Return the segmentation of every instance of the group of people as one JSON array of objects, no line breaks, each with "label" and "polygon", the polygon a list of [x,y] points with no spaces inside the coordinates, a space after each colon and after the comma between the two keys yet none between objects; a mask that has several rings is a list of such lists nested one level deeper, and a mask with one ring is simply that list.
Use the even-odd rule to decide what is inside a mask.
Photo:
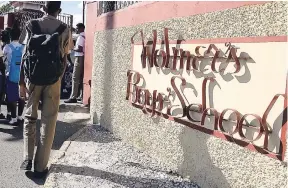
[{"label": "group of people", "polygon": [[[0,50],[0,59],[1,77],[0,82],[1,94],[0,98],[7,100],[7,115],[0,114],[0,117],[9,119],[9,115],[11,114],[10,124],[14,124],[19,121],[23,121],[22,114],[26,101],[26,109],[24,117],[23,135],[24,139],[24,159],[19,169],[31,171],[34,162],[34,178],[44,178],[48,171],[47,166],[54,138],[56,123],[59,109],[60,97],[61,81],[64,74],[71,50],[74,51],[75,60],[74,65],[71,96],[65,103],[76,103],[83,83],[85,43],[85,27],[83,23],[77,24],[76,30],[79,35],[76,41],[75,45],[73,45],[71,29],[65,24],[56,18],[61,12],[61,1],[47,1],[42,9],[47,13],[41,18],[28,21],[22,31],[16,25],[9,29],[4,30],[2,36],[3,50]],[[40,100],[42,104],[40,138],[37,144],[37,149],[34,157],[34,152],[36,140],[36,122],[38,118],[38,109]],[[18,117],[16,111],[18,105]]]},{"label": "group of people", "polygon": [[[23,46],[19,42],[19,38],[21,33],[20,28],[16,25],[14,25],[13,28],[7,28],[1,32],[1,38],[2,42],[0,50],[0,112],[1,110],[1,106],[4,101],[7,105],[7,113],[6,117],[3,113],[0,113],[0,119],[7,119],[11,125],[15,125],[23,123],[23,118],[22,116],[25,104],[25,101],[19,98],[18,85],[19,78],[20,72],[20,65],[22,56]],[[17,110],[17,105],[18,107],[18,113]]]}]

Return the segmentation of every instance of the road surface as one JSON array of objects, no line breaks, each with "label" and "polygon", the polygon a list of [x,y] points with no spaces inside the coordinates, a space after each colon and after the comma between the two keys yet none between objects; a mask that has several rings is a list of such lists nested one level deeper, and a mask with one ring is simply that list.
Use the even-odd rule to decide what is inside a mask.
[{"label": "road surface", "polygon": [[[19,168],[22,162],[23,158],[23,126],[13,126],[7,125],[7,121],[0,120],[0,153],[1,157],[0,164],[0,188],[29,188],[40,187],[44,184],[44,180],[36,180],[32,178],[27,177],[27,176],[23,170],[22,172]],[[84,126],[74,124],[66,123],[64,121],[65,110],[61,110],[63,111],[58,114],[58,119],[54,142],[51,155],[57,150],[59,150],[63,142],[69,138],[73,134]],[[4,115],[6,115],[6,106],[2,106],[1,110]],[[40,124],[38,121],[37,125],[38,133]],[[39,113],[39,118],[40,117],[40,111]]]}]

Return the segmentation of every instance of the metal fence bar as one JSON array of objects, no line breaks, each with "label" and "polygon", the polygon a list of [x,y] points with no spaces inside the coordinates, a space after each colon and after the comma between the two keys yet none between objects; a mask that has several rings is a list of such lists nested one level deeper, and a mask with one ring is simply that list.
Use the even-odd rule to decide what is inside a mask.
[{"label": "metal fence bar", "polygon": [[57,19],[58,19],[67,24],[69,26],[67,27],[72,27],[73,25],[73,15],[72,15],[61,13],[62,14],[58,15]]},{"label": "metal fence bar", "polygon": [[127,7],[139,2],[140,1],[99,1],[98,4],[97,16],[101,16],[99,15],[109,12],[115,11],[126,8]]},{"label": "metal fence bar", "polygon": [[[16,12],[13,12],[14,18],[14,24],[20,25],[19,26],[21,30],[24,29],[25,25],[29,20],[33,19],[37,19],[43,17],[44,13],[44,12],[36,10],[26,9],[21,10]],[[72,27],[73,25],[73,15],[65,14],[60,14],[57,18],[68,25],[68,27]]]}]

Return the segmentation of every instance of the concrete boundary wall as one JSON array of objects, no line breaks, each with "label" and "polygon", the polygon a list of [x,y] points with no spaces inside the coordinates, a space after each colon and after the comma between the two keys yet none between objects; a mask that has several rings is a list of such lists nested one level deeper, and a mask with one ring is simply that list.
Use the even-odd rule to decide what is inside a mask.
[{"label": "concrete boundary wall", "polygon": [[[87,4],[87,21],[95,19],[87,29],[87,41],[93,41],[93,47],[86,48],[91,57],[84,59],[90,70],[85,72],[86,76],[91,74],[92,85],[91,92],[91,114],[93,121],[107,128],[123,140],[162,162],[163,166],[167,167],[183,176],[187,176],[203,188],[250,187],[287,187],[287,167],[283,162],[249,150],[240,146],[190,128],[181,124],[161,118],[151,118],[132,106],[125,100],[127,83],[127,70],[131,68],[132,58],[131,38],[136,31],[143,29],[145,41],[152,39],[152,30],[162,31],[165,27],[169,28],[169,36],[170,40],[185,39],[207,39],[232,38],[246,37],[249,43],[249,36],[251,39],[275,36],[284,39],[287,34],[287,2],[256,2],[247,4],[243,2],[237,6],[230,1],[230,7],[220,6],[222,2],[205,2],[206,4],[213,3],[214,8],[200,8],[203,12],[189,13],[187,8],[186,15],[177,9],[184,6],[183,2],[174,2],[175,11],[166,17],[160,16],[162,20],[157,19],[157,11],[146,12],[149,18],[157,20],[148,22],[134,20],[140,20],[141,16],[136,17],[136,14],[132,14],[128,17],[129,23],[120,24],[118,16],[130,11],[143,12],[142,8],[150,6],[160,9],[168,9],[172,5],[159,2],[136,4],[121,11],[105,15],[96,19],[95,4]],[[186,7],[200,6],[203,2],[186,2]],[[163,32],[158,32],[158,38],[163,40]],[[287,63],[287,54],[283,54],[285,62],[276,63]],[[100,21],[104,19],[110,21],[105,25]],[[141,42],[140,37],[135,37],[135,42]],[[118,22],[113,25],[113,20]],[[285,85],[287,83],[276,83]]]}]

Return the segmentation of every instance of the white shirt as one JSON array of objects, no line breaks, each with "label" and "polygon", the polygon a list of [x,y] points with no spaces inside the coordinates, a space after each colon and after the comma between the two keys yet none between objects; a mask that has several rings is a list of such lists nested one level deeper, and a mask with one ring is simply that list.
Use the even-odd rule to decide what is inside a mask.
[{"label": "white shirt", "polygon": [[[4,62],[6,66],[6,70],[5,70],[7,77],[9,74],[10,68],[10,64],[12,56],[12,49],[8,46],[10,45],[6,44],[3,49],[3,51],[5,58],[5,62]],[[17,41],[12,41],[10,44],[14,46],[15,48],[17,47],[21,47],[22,45]]]},{"label": "white shirt", "polygon": [[[1,45],[2,47],[2,42],[0,42],[0,58],[2,58],[4,62],[4,55],[2,49]],[[0,74],[1,75],[2,75],[1,71]]]},{"label": "white shirt", "polygon": [[4,56],[1,46],[0,47],[0,57],[3,57]]},{"label": "white shirt", "polygon": [[75,47],[77,48],[78,46],[82,46],[83,48],[83,52],[75,52],[74,56],[84,56],[85,50],[85,33],[83,32],[81,33],[80,33],[76,41]]},{"label": "white shirt", "polygon": [[1,40],[0,41],[0,57],[4,58],[3,57],[4,55],[2,50],[2,46],[3,44]]}]

